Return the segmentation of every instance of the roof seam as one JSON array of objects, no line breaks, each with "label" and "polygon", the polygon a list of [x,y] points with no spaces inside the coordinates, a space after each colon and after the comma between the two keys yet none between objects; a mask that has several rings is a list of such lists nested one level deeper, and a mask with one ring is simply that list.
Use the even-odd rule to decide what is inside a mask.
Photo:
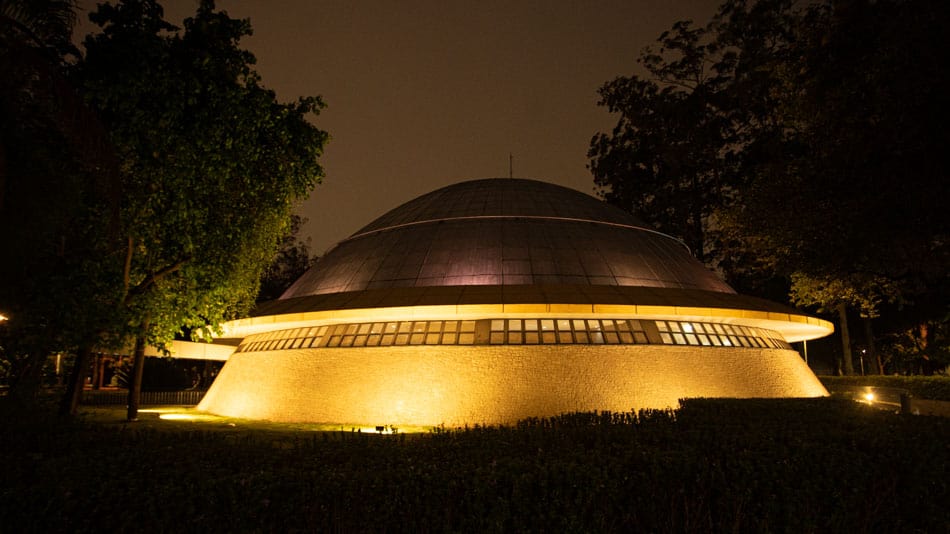
[{"label": "roof seam", "polygon": [[658,235],[672,240],[690,251],[689,247],[682,241],[672,236],[647,227],[590,219],[563,217],[520,215],[480,215],[478,216],[461,216],[430,219],[399,224],[355,234],[340,242],[339,244],[362,237],[379,233],[389,230],[421,225],[460,220],[497,219],[517,219],[550,220],[570,222],[584,222],[643,231]]}]

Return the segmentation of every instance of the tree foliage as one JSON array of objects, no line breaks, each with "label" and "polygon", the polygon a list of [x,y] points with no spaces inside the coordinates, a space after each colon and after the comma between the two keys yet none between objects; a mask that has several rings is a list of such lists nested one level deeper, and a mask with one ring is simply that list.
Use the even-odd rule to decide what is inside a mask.
[{"label": "tree foliage", "polygon": [[[233,19],[206,0],[180,30],[164,21],[161,6],[153,0],[124,0],[102,4],[90,17],[102,30],[86,38],[84,58],[56,55],[61,39],[28,29],[31,18],[7,7],[39,5],[19,2],[0,2],[1,51],[3,128],[0,149],[0,215],[5,228],[23,228],[23,232],[3,232],[3,245],[16,261],[2,262],[4,282],[0,296],[0,309],[11,316],[3,342],[3,359],[41,365],[50,351],[77,351],[81,357],[93,347],[128,347],[133,338],[140,350],[147,343],[161,347],[185,330],[201,339],[222,322],[247,311],[257,294],[261,275],[276,253],[279,240],[289,230],[294,203],[308,194],[324,173],[318,161],[328,136],[308,121],[324,106],[320,97],[304,97],[293,103],[280,103],[253,69],[254,56],[238,44],[250,31],[249,21]],[[50,2],[70,13],[48,13],[47,18],[71,20],[73,2]],[[19,14],[18,25],[7,24],[10,13]],[[39,30],[57,25],[35,23]]]},{"label": "tree foliage", "polygon": [[85,40],[86,56],[76,75],[91,105],[107,125],[122,166],[123,190],[122,228],[125,241],[119,263],[123,265],[121,309],[125,318],[125,332],[159,348],[186,329],[199,338],[208,336],[218,323],[246,312],[253,303],[262,273],[275,253],[277,237],[286,231],[295,202],[306,196],[324,173],[317,160],[328,135],[306,121],[323,107],[320,97],[305,97],[292,104],[280,104],[253,69],[254,55],[238,46],[239,40],[250,33],[250,23],[216,11],[212,1],[203,1],[181,31],[164,21],[160,5],[152,0],[128,0],[102,5],[89,17],[103,29]]},{"label": "tree foliage", "polygon": [[872,319],[887,305],[927,307],[940,315],[950,292],[947,205],[949,198],[946,125],[937,111],[950,107],[946,64],[950,64],[950,53],[943,43],[950,12],[946,3],[932,0],[839,0],[803,4],[787,0],[727,0],[710,23],[698,29],[683,21],[659,38],[660,50],[646,49],[639,60],[649,75],[620,78],[603,86],[601,104],[621,115],[612,133],[595,135],[590,146],[591,170],[606,199],[640,214],[697,249],[694,227],[702,227],[704,238],[715,249],[698,257],[734,276],[742,276],[741,265],[752,266],[759,275],[788,277],[795,302],[832,310],[843,304]]},{"label": "tree foliage", "polygon": [[256,301],[263,302],[279,298],[287,288],[308,270],[317,259],[310,254],[309,239],[300,240],[300,232],[306,220],[298,215],[292,215],[290,226],[286,234],[280,239],[278,251],[271,264],[267,267],[261,280],[261,285]]},{"label": "tree foliage", "polygon": [[601,104],[620,117],[611,134],[598,134],[593,138],[589,152],[590,166],[597,186],[608,201],[643,217],[661,230],[681,238],[700,259],[707,257],[709,220],[714,209],[727,203],[729,188],[725,178],[724,152],[720,146],[723,138],[729,135],[725,129],[727,125],[720,113],[716,95],[723,80],[714,59],[718,50],[717,45],[708,42],[709,30],[693,27],[690,21],[676,23],[672,30],[661,35],[659,50],[647,49],[638,60],[653,77],[647,80],[638,76],[619,77],[600,88]]},{"label": "tree foliage", "polygon": [[100,236],[115,226],[118,202],[112,192],[117,189],[118,167],[103,128],[67,81],[65,70],[80,58],[70,39],[75,18],[73,1],[30,1],[0,0],[0,228],[0,245],[5,259],[0,265],[0,311],[10,319],[0,324],[0,355],[15,395],[30,396],[37,388],[47,353],[89,342],[96,321],[109,322],[114,308],[109,305],[111,290],[98,275],[97,260],[107,251]]}]

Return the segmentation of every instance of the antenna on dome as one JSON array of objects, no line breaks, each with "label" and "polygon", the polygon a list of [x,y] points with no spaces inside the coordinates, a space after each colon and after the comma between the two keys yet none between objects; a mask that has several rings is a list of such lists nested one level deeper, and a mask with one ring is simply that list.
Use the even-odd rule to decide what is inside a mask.
[{"label": "antenna on dome", "polygon": [[511,153],[509,153],[509,179],[513,178],[513,157]]}]

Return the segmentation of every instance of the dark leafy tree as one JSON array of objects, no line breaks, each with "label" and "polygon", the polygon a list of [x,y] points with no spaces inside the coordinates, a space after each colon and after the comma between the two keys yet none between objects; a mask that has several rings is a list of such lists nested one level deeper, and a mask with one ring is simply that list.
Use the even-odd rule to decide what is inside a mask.
[{"label": "dark leafy tree", "polygon": [[279,298],[285,290],[311,267],[316,259],[310,255],[309,239],[305,240],[300,240],[300,230],[307,220],[297,215],[292,215],[289,231],[281,238],[277,253],[272,262],[265,270],[256,302],[263,302]]},{"label": "dark leafy tree", "polygon": [[0,244],[5,260],[0,263],[0,312],[9,317],[0,330],[0,359],[15,396],[29,398],[36,392],[48,353],[91,346],[94,323],[105,324],[110,320],[109,290],[96,264],[107,251],[106,237],[117,221],[118,166],[102,126],[67,82],[66,69],[79,58],[70,40],[75,19],[74,1],[28,1],[4,0],[0,2],[0,228]]},{"label": "dark leafy tree", "polygon": [[[693,40],[682,22],[659,40],[674,55],[646,54],[640,58],[652,79],[624,78],[604,86],[605,104],[622,116],[612,135],[595,136],[590,153],[596,183],[609,186],[605,197],[630,210],[644,210],[645,216],[673,235],[689,236],[655,215],[658,201],[670,211],[689,212],[683,201],[695,197],[717,239],[716,263],[734,275],[776,275],[790,279],[793,301],[837,312],[843,324],[849,308],[860,312],[868,332],[882,305],[927,307],[941,314],[948,295],[948,199],[947,131],[936,110],[948,107],[947,71],[936,66],[950,63],[942,34],[949,20],[947,3],[925,0],[848,0],[802,4],[786,0],[728,0],[715,17]],[[674,176],[665,151],[681,145],[694,149],[680,152],[680,176]],[[705,65],[710,74],[705,83],[690,83],[696,65]],[[691,135],[677,121],[686,115],[703,135]],[[696,183],[704,196],[691,196],[683,183]],[[694,114],[693,99],[707,103],[702,114]],[[699,177],[720,177],[706,181],[689,181],[699,168]],[[851,368],[847,343],[844,366]],[[670,43],[670,34],[684,36]]]},{"label": "dark leafy tree", "polygon": [[859,310],[868,330],[882,303],[895,302],[905,306],[933,306],[926,301],[947,299],[948,219],[945,214],[948,192],[945,126],[931,110],[948,106],[946,71],[934,67],[950,60],[942,41],[942,29],[949,20],[946,3],[923,1],[866,2],[857,0],[815,5],[795,11],[784,3],[763,15],[737,1],[726,5],[720,17],[723,31],[734,43],[761,19],[781,21],[783,41],[771,55],[751,52],[737,65],[734,88],[743,102],[757,101],[763,103],[749,130],[740,170],[744,185],[742,206],[730,214],[731,227],[783,273],[794,274],[792,292],[798,302],[836,309],[843,322],[846,308]]},{"label": "dark leafy tree", "polygon": [[117,304],[125,323],[118,336],[135,338],[135,362],[131,379],[129,419],[135,419],[146,343],[161,347],[185,329],[198,339],[206,337],[220,322],[244,314],[253,303],[262,273],[275,254],[277,237],[286,232],[295,202],[308,194],[324,172],[317,161],[328,136],[306,120],[324,106],[318,97],[303,98],[292,104],[280,104],[252,68],[254,57],[238,46],[240,38],[250,33],[250,24],[216,11],[212,1],[203,1],[181,31],[164,21],[160,5],[152,0],[131,0],[103,4],[89,17],[103,29],[85,40],[86,56],[76,75],[89,103],[106,124],[122,166],[123,194],[121,228],[124,235]]},{"label": "dark leafy tree", "polygon": [[722,140],[730,135],[719,109],[716,95],[723,80],[715,61],[719,49],[709,41],[709,30],[695,27],[688,21],[677,23],[672,30],[661,35],[658,50],[648,48],[638,60],[650,74],[649,79],[638,76],[620,77],[600,87],[600,104],[620,117],[611,133],[594,135],[589,152],[590,168],[601,193],[607,201],[639,215],[659,229],[683,240],[700,260],[706,260],[709,255],[711,217],[716,209],[728,201],[730,188],[724,179],[725,157]]}]

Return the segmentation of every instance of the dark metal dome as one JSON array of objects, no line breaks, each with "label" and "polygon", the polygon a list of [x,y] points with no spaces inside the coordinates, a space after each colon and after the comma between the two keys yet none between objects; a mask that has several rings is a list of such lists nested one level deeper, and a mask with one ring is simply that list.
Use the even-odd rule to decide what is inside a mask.
[{"label": "dark metal dome", "polygon": [[588,195],[553,184],[523,179],[484,179],[455,184],[421,196],[391,210],[334,247],[282,295],[281,299],[390,288],[452,286],[515,286],[572,285],[644,287],[699,290],[733,294],[733,290],[693,258],[683,243],[652,229],[632,215]]}]

